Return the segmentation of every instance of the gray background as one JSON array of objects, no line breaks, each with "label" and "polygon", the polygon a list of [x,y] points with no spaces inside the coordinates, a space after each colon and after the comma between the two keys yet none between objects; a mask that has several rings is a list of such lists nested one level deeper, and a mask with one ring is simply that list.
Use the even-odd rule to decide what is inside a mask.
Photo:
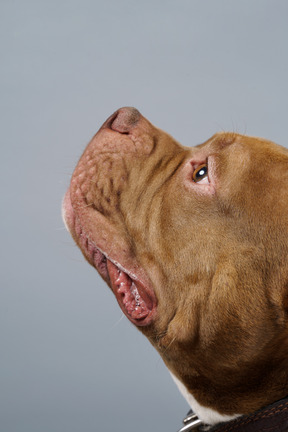
[{"label": "gray background", "polygon": [[1,120],[1,278],[0,431],[15,432],[176,431],[188,407],[173,383],[159,356],[140,333],[122,316],[114,298],[94,270],[84,260],[63,227],[60,212],[61,200],[74,167],[85,145],[107,117],[120,106],[135,106],[156,125],[166,130],[185,145],[197,145],[218,130],[234,130],[252,135],[264,136],[283,145],[287,144],[287,78],[288,2],[284,0],[161,0],[105,0],[57,0],[42,1],[0,0],[1,86],[0,100]]}]

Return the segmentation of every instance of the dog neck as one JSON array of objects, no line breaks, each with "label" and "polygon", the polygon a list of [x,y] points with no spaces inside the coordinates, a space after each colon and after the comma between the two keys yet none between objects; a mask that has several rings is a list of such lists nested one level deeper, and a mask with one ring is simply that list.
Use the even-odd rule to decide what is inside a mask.
[{"label": "dog neck", "polygon": [[206,432],[234,432],[254,431],[252,432],[262,431],[267,428],[272,431],[276,430],[280,432],[287,432],[288,428],[288,397],[276,402],[249,415],[236,414],[232,416],[223,415],[212,409],[201,406],[187,390],[185,386],[171,373],[172,377],[185,399],[186,399],[192,410],[184,420],[184,426],[178,432],[189,432],[194,430]]},{"label": "dog neck", "polygon": [[197,418],[197,416],[190,411],[183,421],[184,425],[178,432],[190,432],[194,431],[203,432],[260,432],[267,431],[288,432],[288,397],[276,402],[249,415],[245,415],[233,420],[213,426],[205,425]]},{"label": "dog neck", "polygon": [[233,420],[242,415],[241,414],[237,414],[229,416],[230,415],[225,415],[221,414],[215,410],[203,406],[198,403],[191,393],[188,392],[183,383],[170,372],[172,377],[178,388],[181,393],[184,397],[188,403],[192,410],[197,416],[204,424],[212,425]]}]

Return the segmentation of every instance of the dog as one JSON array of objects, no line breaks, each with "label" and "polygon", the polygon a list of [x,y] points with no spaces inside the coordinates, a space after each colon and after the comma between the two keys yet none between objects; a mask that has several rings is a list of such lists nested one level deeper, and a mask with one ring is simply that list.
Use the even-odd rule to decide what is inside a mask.
[{"label": "dog", "polygon": [[63,215],[66,226],[89,263],[94,266],[113,292],[124,314],[148,339],[161,355],[173,378],[195,414],[194,420],[186,420],[182,430],[188,431],[200,426],[200,430],[238,431],[255,430],[288,431],[288,332],[288,150],[268,140],[231,133],[217,133],[202,144],[185,148],[165,132],[155,127],[134,108],[126,107],[118,110],[105,122],[86,148],[72,176],[70,186],[63,200]]}]

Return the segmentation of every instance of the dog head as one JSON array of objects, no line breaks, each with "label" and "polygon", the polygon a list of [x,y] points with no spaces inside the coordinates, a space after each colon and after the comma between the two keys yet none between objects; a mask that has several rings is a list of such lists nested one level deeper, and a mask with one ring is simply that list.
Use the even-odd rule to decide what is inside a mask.
[{"label": "dog head", "polygon": [[90,264],[94,266],[113,291],[122,310],[129,320],[141,330],[159,352],[169,369],[201,405],[228,415],[251,412],[288,394],[288,168],[288,150],[267,140],[230,133],[218,133],[204,143],[191,148],[182,146],[166,133],[154,127],[134,108],[122,108],[109,118],[87,146],[72,176],[71,183],[64,200],[64,219],[74,239]]}]

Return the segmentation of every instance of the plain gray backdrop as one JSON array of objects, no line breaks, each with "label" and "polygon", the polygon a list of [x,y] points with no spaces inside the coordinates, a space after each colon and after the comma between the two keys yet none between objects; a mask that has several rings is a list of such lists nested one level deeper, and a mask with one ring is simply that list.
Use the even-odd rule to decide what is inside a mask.
[{"label": "plain gray backdrop", "polygon": [[142,0],[48,0],[0,0],[1,56],[0,60],[1,162],[1,262],[0,319],[1,323],[0,386],[0,430],[4,432],[114,432],[177,431],[188,407],[172,381],[160,358],[147,341],[122,315],[113,296],[93,269],[86,262],[63,227],[60,208],[62,199],[74,167],[88,141],[108,116],[121,106],[135,106],[154,124],[166,130],[184,145],[195,145],[207,139],[218,130],[231,130],[265,137],[285,146],[287,142],[288,4],[287,0]]}]

